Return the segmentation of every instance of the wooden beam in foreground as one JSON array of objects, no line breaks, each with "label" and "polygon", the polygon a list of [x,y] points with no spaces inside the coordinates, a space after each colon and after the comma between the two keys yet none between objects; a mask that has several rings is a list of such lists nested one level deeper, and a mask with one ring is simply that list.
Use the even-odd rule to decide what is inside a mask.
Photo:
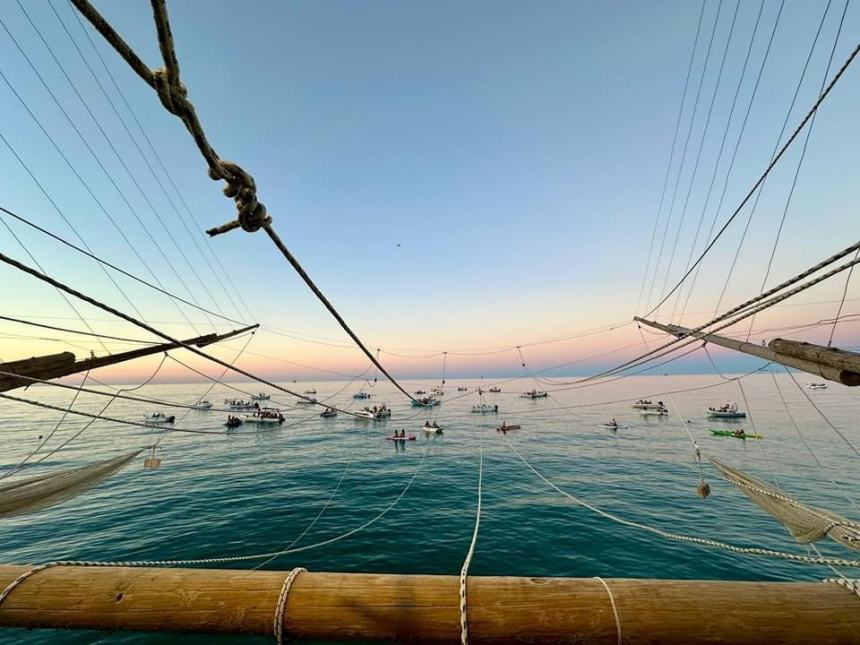
[{"label": "wooden beam in foreground", "polygon": [[[120,353],[76,360],[74,354],[68,352],[2,363],[0,361],[0,369],[7,372],[14,372],[24,377],[30,377],[43,380],[49,380],[132,360],[146,356],[160,353],[181,347],[175,343],[162,343]],[[202,347],[219,342],[254,329],[260,326],[256,324],[222,334],[208,334],[183,341],[184,344]],[[0,379],[0,392],[31,385],[33,381],[26,378],[18,378],[14,376],[2,375]]]},{"label": "wooden beam in foreground", "polygon": [[[224,570],[98,567],[55,567],[38,572],[18,586],[0,606],[0,626],[272,635],[277,598],[288,572]],[[606,579],[616,603],[625,643],[860,643],[860,599],[851,591],[832,583],[796,583]],[[346,640],[350,639],[455,642],[459,640],[458,577],[447,576],[321,573],[300,573],[289,594],[284,621],[285,636],[304,639]],[[596,579],[554,578],[470,577],[468,583],[469,630],[471,643],[617,643],[616,623],[606,588]],[[0,589],[29,568],[25,565],[1,565]]]},{"label": "wooden beam in foreground", "polygon": [[828,380],[851,386],[860,386],[860,354],[813,344],[777,338],[769,342],[767,346],[742,341],[718,335],[695,331],[681,326],[666,324],[635,317],[634,320],[644,325],[661,330],[680,338],[688,337],[701,339],[711,343],[801,370]]}]

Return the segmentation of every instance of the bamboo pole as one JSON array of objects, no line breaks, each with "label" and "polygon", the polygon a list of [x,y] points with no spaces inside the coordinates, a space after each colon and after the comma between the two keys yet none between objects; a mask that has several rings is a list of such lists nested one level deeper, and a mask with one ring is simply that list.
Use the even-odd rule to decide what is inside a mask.
[{"label": "bamboo pole", "polygon": [[[0,606],[0,626],[272,635],[275,607],[287,572],[224,570],[60,566],[40,571],[20,584]],[[860,598],[836,584],[665,580],[607,579],[619,616],[625,643],[860,643]],[[289,594],[283,625],[286,637],[334,640],[348,639],[455,642],[459,639],[458,577],[445,576],[325,573],[300,573]],[[619,636],[608,592],[597,579],[562,578],[470,577],[468,591],[470,641],[474,643],[616,643]],[[29,568],[25,566],[1,565],[0,589]]]},{"label": "bamboo pole", "polygon": [[767,360],[772,361],[810,373],[825,379],[849,386],[860,386],[860,355],[842,350],[836,350],[817,345],[775,338],[768,346],[759,345],[705,332],[698,332],[681,326],[660,323],[635,316],[634,320],[647,326],[662,330],[678,337],[688,337],[701,339],[713,344],[718,345]]}]

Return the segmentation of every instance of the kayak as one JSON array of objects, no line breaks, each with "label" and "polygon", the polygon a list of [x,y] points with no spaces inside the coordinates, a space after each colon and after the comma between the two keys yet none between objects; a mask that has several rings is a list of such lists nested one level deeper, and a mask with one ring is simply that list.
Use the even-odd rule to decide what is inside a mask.
[{"label": "kayak", "polygon": [[497,432],[505,432],[511,430],[517,430],[521,429],[521,425],[503,425],[496,428]]},{"label": "kayak", "polygon": [[737,438],[742,439],[763,439],[763,435],[755,433],[746,433],[742,435],[737,434],[735,431],[727,430],[710,429],[711,435],[720,436],[725,436]]},{"label": "kayak", "polygon": [[387,440],[396,441],[411,441],[416,440],[416,436],[414,435],[410,435],[406,437],[402,437],[388,436],[386,438]]},{"label": "kayak", "polygon": [[615,424],[617,425],[609,424],[600,424],[599,428],[600,427],[611,430],[624,429],[630,428],[628,427],[630,426],[623,424]]}]

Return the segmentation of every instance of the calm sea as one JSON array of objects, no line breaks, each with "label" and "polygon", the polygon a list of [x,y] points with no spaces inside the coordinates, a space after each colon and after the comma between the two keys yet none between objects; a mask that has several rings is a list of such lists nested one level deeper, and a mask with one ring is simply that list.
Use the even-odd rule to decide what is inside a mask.
[{"label": "calm sea", "polygon": [[[38,513],[0,520],[4,563],[35,563],[57,559],[126,560],[196,559],[282,550],[306,530],[294,547],[313,547],[266,563],[267,570],[300,566],[316,571],[458,574],[474,527],[480,447],[484,454],[481,528],[471,575],[648,577],[759,580],[814,580],[834,575],[828,568],[727,552],[673,541],[613,523],[566,499],[527,469],[510,447],[561,488],[615,515],[665,529],[739,544],[806,553],[778,523],[731,485],[708,475],[712,496],[699,499],[692,443],[680,420],[682,416],[702,450],[765,481],[776,481],[796,498],[860,520],[851,496],[857,491],[856,453],[825,422],[784,372],[776,377],[803,438],[792,425],[769,373],[758,373],[743,380],[751,417],[742,424],[706,420],[706,407],[732,399],[745,407],[737,382],[722,382],[718,376],[640,376],[592,387],[556,391],[547,399],[531,401],[518,395],[534,385],[526,379],[502,386],[503,393],[486,395],[485,401],[499,406],[499,415],[473,414],[476,381],[448,381],[442,405],[431,410],[415,410],[387,384],[376,385],[370,404],[386,403],[395,411],[392,419],[380,422],[319,418],[317,412],[274,393],[272,404],[286,409],[287,421],[277,431],[224,430],[225,413],[115,400],[107,413],[122,419],[142,420],[143,415],[158,410],[182,417],[176,426],[217,431],[217,435],[170,433],[161,440],[161,468],[144,470],[142,453],[129,467],[80,497]],[[100,421],[38,466],[20,472],[29,475],[80,465],[152,444],[162,432]],[[23,459],[57,423],[60,413],[4,401],[0,475]],[[212,642],[208,637],[166,637],[145,634],[0,630],[1,642]],[[827,390],[806,392],[849,441],[858,443],[859,399],[850,389],[831,384]],[[316,388],[317,397],[345,407],[362,407],[368,402],[352,400],[358,385],[322,382],[286,385],[299,390]],[[194,403],[208,385],[148,385],[132,394],[168,401]],[[641,395],[665,401],[673,413],[667,418],[644,418],[629,404]],[[42,386],[15,393],[65,407],[73,392]],[[763,441],[710,436],[709,427],[754,427]],[[86,420],[69,416],[47,444],[50,450],[80,430]],[[417,476],[403,498],[375,523],[342,539],[331,541],[375,518],[399,496],[417,470]],[[80,395],[75,408],[96,413],[105,404],[103,397]],[[384,437],[401,428],[418,437],[401,448]],[[419,428],[429,418],[444,426],[443,436],[425,437]],[[241,394],[219,385],[208,397],[216,403]],[[819,545],[824,554],[853,556],[827,539]],[[524,426],[504,437],[494,429],[503,420]],[[613,417],[630,427],[613,433],[598,426]],[[719,384],[669,397],[661,392]],[[254,567],[260,560],[213,566]],[[434,383],[409,383],[410,389],[429,389]],[[252,384],[236,385],[250,392],[259,389]]]}]

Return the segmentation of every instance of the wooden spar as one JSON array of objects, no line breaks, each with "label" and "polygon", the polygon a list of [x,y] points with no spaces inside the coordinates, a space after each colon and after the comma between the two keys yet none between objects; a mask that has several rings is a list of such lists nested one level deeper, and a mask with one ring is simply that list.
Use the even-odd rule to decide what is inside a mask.
[{"label": "wooden spar", "polygon": [[[272,635],[275,607],[287,572],[262,571],[59,566],[40,571],[20,584],[0,606],[0,625],[8,627],[190,632]],[[659,643],[860,643],[860,597],[837,584],[805,583],[606,579],[617,608],[625,642]],[[326,573],[300,573],[289,592],[283,625],[285,636],[302,639],[455,642],[459,641],[459,580],[452,576]],[[596,579],[552,578],[470,577],[468,591],[469,627],[471,643],[617,643],[616,623],[607,589]],[[1,565],[0,589],[29,568],[25,566]]]},{"label": "wooden spar", "polygon": [[680,338],[687,337],[702,339],[708,342],[801,370],[829,380],[849,386],[860,386],[860,354],[811,344],[777,338],[771,341],[767,346],[759,345],[709,333],[694,331],[688,328],[670,324],[664,324],[636,317],[633,319],[647,326],[659,329]]},{"label": "wooden spar", "polygon": [[[48,380],[115,364],[167,351],[182,346],[175,343],[162,343],[135,350],[109,355],[76,360],[74,354],[69,352],[0,363],[0,370],[19,374],[23,377],[30,377],[43,380]],[[235,336],[257,328],[256,324],[222,334],[210,334],[200,336],[184,341],[185,344],[203,347]],[[18,378],[14,376],[2,375],[0,379],[0,392],[30,385],[34,382],[26,378]]]}]

